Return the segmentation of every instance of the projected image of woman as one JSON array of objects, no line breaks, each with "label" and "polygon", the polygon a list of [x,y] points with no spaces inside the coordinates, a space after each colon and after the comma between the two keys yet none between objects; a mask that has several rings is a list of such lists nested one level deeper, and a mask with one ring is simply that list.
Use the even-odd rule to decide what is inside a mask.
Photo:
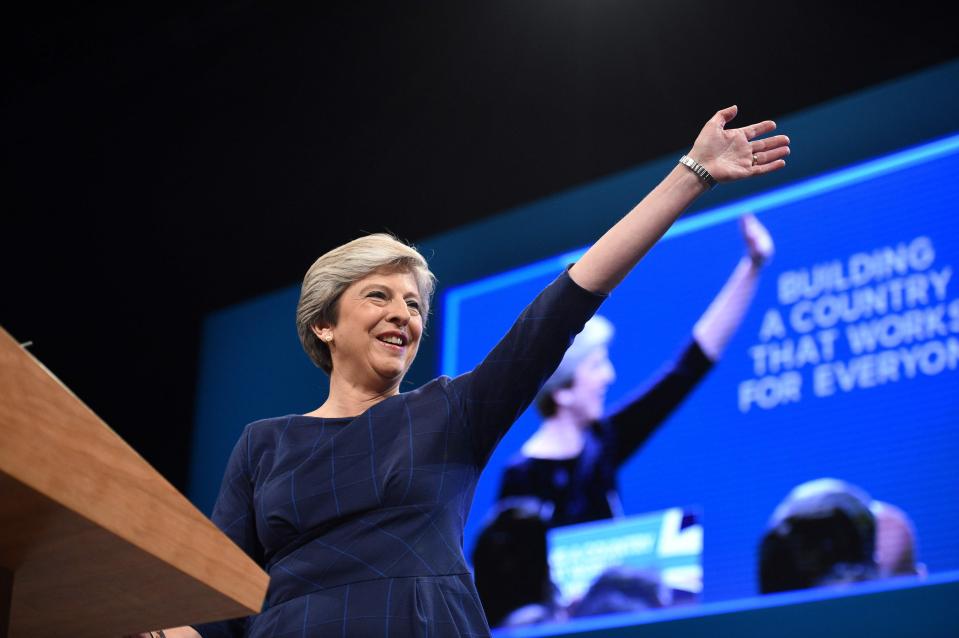
[{"label": "projected image of woman", "polygon": [[296,319],[306,354],[330,375],[330,393],[311,413],[266,419],[246,426],[231,456],[213,515],[214,522],[268,572],[271,578],[263,613],[245,619],[166,631],[167,636],[419,636],[490,635],[462,547],[464,526],[476,482],[493,448],[561,361],[568,346],[605,298],[686,208],[714,182],[727,182],[783,168],[790,141],[782,135],[759,139],[776,128],[770,120],[740,128],[726,128],[738,111],[732,106],[716,113],[697,136],[686,165],[677,165],[652,192],[531,302],[502,340],[474,370],[455,378],[440,377],[413,391],[400,394],[399,387],[416,354],[428,314],[433,279],[423,258],[411,248],[382,234],[357,239],[319,258],[306,274]]},{"label": "projected image of woman", "polygon": [[569,348],[559,366],[537,395],[536,406],[545,420],[505,470],[500,487],[500,499],[530,495],[543,501],[545,521],[553,527],[612,517],[623,513],[616,484],[616,472],[691,392],[719,358],[747,312],[756,291],[760,270],[773,254],[773,241],[764,226],[751,214],[740,219],[746,253],[700,319],[694,324],[691,340],[682,353],[655,382],[637,392],[609,414],[604,414],[606,390],[615,379],[615,370],[607,351],[614,334],[613,325],[601,315],[591,318]]}]

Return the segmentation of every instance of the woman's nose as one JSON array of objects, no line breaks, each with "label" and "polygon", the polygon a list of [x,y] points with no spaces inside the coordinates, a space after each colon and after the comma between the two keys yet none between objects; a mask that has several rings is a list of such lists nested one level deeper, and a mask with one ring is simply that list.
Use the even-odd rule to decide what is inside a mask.
[{"label": "woman's nose", "polygon": [[390,304],[389,309],[389,315],[387,319],[400,325],[406,325],[409,321],[411,317],[411,311],[405,300],[401,299]]}]

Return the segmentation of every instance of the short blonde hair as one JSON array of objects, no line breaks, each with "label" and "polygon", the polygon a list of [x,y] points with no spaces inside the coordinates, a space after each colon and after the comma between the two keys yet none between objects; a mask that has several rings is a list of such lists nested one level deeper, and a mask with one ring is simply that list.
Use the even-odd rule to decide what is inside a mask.
[{"label": "short blonde hair", "polygon": [[386,233],[377,233],[354,240],[336,248],[319,257],[308,270],[304,278],[296,313],[297,331],[303,348],[314,364],[330,375],[332,368],[332,360],[328,346],[318,338],[311,328],[318,324],[336,325],[338,317],[339,300],[344,290],[357,281],[377,271],[384,270],[410,272],[416,281],[420,296],[421,313],[425,325],[436,280],[425,259],[415,248]]}]

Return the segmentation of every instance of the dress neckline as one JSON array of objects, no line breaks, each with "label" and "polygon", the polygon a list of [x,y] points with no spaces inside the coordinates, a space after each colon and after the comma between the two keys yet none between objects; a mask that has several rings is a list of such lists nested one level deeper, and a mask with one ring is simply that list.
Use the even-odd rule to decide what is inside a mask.
[{"label": "dress neckline", "polygon": [[369,413],[375,408],[382,405],[386,402],[397,397],[402,397],[407,393],[398,393],[385,398],[377,403],[370,406],[361,413],[354,416],[344,417],[319,417],[302,414],[292,415],[294,416],[306,419],[312,419],[330,422],[331,421],[338,421],[351,422]]}]

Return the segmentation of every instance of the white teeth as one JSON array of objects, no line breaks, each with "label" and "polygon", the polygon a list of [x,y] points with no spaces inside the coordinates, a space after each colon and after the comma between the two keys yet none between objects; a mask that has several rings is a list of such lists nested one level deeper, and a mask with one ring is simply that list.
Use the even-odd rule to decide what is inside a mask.
[{"label": "white teeth", "polygon": [[403,341],[400,337],[392,336],[386,336],[379,338],[384,342],[399,346],[403,346]]}]

